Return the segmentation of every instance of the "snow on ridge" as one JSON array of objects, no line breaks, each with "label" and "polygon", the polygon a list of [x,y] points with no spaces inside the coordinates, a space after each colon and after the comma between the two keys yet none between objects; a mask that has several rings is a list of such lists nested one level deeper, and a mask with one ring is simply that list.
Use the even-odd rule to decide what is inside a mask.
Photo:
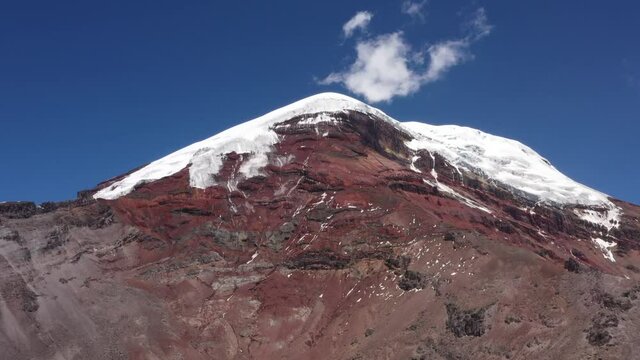
[{"label": "snow on ridge", "polygon": [[561,204],[573,204],[578,205],[614,207],[607,195],[576,182],[560,172],[545,159],[527,146],[517,141],[485,133],[475,129],[453,125],[443,125],[437,126],[416,122],[406,122],[401,124],[415,138],[407,143],[407,146],[415,151],[423,149],[438,153],[448,160],[452,165],[486,177],[529,195],[533,200]]},{"label": "snow on ridge", "polygon": [[271,129],[274,125],[300,115],[317,113],[340,112],[349,110],[372,114],[391,122],[396,122],[379,110],[347,96],[335,93],[322,93],[301,100],[229,129],[202,141],[190,145],[153,162],[94,194],[93,198],[110,199],[116,199],[129,193],[138,185],[160,179],[172,175],[189,166],[190,185],[197,188],[206,188],[215,184],[213,177],[219,170],[222,165],[224,155],[234,151],[239,154],[251,154],[249,159],[242,165],[239,171],[243,176],[248,177],[258,175],[261,168],[268,164],[267,155],[278,141],[278,135]]}]

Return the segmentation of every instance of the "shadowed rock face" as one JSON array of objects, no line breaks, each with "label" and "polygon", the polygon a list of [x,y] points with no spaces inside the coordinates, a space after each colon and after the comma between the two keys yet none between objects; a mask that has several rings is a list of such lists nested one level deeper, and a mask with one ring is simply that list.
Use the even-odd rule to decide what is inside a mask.
[{"label": "shadowed rock face", "polygon": [[[623,213],[619,227],[608,232],[578,219],[571,209],[532,203],[469,173],[458,173],[443,157],[423,151],[413,164],[420,172],[410,170],[412,153],[403,145],[408,135],[370,115],[348,112],[333,115],[341,121],[307,126],[296,117],[277,129],[280,138],[262,175],[246,179],[238,176],[238,167],[252,155],[229,153],[215,179],[218,185],[205,189],[190,188],[188,169],[143,186],[114,201],[93,201],[84,191],[80,200],[42,208],[23,204],[0,204],[0,356],[9,359],[367,359],[634,359],[640,336],[640,314],[638,257],[640,208],[616,200]],[[438,181],[488,210],[482,210],[432,186],[431,168],[439,174]],[[612,263],[590,239],[597,237],[616,240]]]},{"label": "shadowed rock face", "polygon": [[449,302],[446,307],[448,318],[447,323],[447,327],[456,337],[471,336],[482,336],[485,332],[485,309],[460,310],[455,304]]}]

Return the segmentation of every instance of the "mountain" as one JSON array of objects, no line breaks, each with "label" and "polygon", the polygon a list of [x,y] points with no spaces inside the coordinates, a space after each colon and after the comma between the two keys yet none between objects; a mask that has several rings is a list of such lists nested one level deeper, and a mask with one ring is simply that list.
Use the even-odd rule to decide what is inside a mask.
[{"label": "mountain", "polygon": [[0,203],[0,344],[7,359],[597,359],[638,359],[635,343],[640,342],[640,267],[640,207],[618,200],[569,179],[533,150],[521,143],[465,127],[399,122],[373,107],[339,94],[328,93],[309,97],[213,136],[79,194],[78,200],[61,203]]}]

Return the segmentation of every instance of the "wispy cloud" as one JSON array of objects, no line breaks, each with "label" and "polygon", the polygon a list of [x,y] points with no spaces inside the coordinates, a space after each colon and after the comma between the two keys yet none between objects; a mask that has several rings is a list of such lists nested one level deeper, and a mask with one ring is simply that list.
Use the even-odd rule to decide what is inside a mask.
[{"label": "wispy cloud", "polygon": [[402,3],[401,8],[402,13],[406,14],[415,19],[422,21],[424,21],[425,17],[424,12],[424,8],[427,3],[427,0],[417,1],[407,0]]},{"label": "wispy cloud", "polygon": [[464,61],[467,56],[467,50],[469,43],[464,39],[462,40],[451,40],[435,44],[429,47],[428,52],[430,61],[425,73],[424,73],[421,80],[425,83],[433,82],[441,78],[448,70]]},{"label": "wispy cloud", "polygon": [[481,7],[476,10],[471,19],[468,21],[467,26],[469,29],[470,34],[467,36],[474,40],[477,40],[490,34],[493,28],[493,26],[489,24],[488,18],[486,14],[486,10]]},{"label": "wispy cloud", "polygon": [[[374,102],[390,101],[395,97],[409,95],[416,92],[424,85],[431,83],[440,79],[453,67],[460,64],[471,57],[469,49],[474,42],[490,34],[492,28],[488,22],[485,10],[481,8],[476,11],[469,22],[465,24],[468,31],[464,37],[456,39],[442,41],[429,46],[425,52],[414,51],[404,37],[403,32],[397,32],[381,35],[371,39],[359,40],[356,44],[356,60],[346,70],[332,73],[320,81],[320,84],[341,84],[354,93],[365,97],[367,101]],[[428,63],[424,58],[428,56]]]},{"label": "wispy cloud", "polygon": [[355,31],[360,30],[364,30],[368,25],[373,17],[373,13],[366,11],[360,11],[355,14],[352,18],[343,25],[343,33],[346,38],[351,37]]},{"label": "wispy cloud", "polygon": [[489,24],[485,9],[480,7],[475,12],[472,18],[464,26],[469,29],[467,35],[461,39],[444,41],[436,44],[429,47],[428,52],[430,60],[426,73],[424,75],[424,81],[427,83],[437,80],[451,68],[461,63],[471,56],[468,50],[472,43],[482,38],[487,36],[491,33],[493,26]]},{"label": "wispy cloud", "polygon": [[634,63],[628,58],[622,58],[623,73],[624,79],[629,87],[635,90],[640,90],[640,70],[639,72],[640,67],[633,66]]}]

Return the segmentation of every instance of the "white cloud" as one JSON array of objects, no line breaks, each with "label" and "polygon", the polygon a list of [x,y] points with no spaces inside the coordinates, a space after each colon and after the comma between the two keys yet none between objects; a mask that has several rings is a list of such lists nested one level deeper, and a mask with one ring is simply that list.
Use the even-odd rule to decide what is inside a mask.
[{"label": "white cloud", "polygon": [[407,0],[402,3],[401,10],[403,13],[408,15],[415,19],[420,19],[418,20],[424,21],[424,16],[423,9],[428,0],[416,1]]},{"label": "white cloud", "polygon": [[[473,19],[466,24],[470,32],[463,38],[438,42],[430,46],[425,53],[413,51],[403,36],[403,32],[397,32],[381,35],[376,38],[358,41],[356,45],[356,60],[349,68],[341,72],[332,73],[322,80],[320,84],[328,84],[339,83],[346,87],[349,91],[362,96],[369,102],[376,102],[389,101],[398,96],[407,96],[419,90],[421,86],[439,80],[453,67],[460,64],[471,57],[469,47],[477,40],[488,35],[492,28],[489,24],[484,9],[480,8],[474,15]],[[428,62],[425,67],[425,55],[428,55]]]},{"label": "white cloud", "polygon": [[343,30],[344,36],[348,38],[353,35],[356,30],[364,30],[368,25],[373,17],[373,13],[366,11],[361,11],[356,13],[352,18],[343,25]]},{"label": "white cloud", "polygon": [[374,102],[387,101],[396,96],[403,96],[415,92],[420,86],[420,76],[409,68],[408,59],[411,53],[409,45],[404,40],[400,32],[380,36],[372,40],[361,41],[356,45],[357,58],[347,71],[339,73],[332,73],[320,82],[324,84],[341,83],[351,91],[364,97],[369,101]]}]

